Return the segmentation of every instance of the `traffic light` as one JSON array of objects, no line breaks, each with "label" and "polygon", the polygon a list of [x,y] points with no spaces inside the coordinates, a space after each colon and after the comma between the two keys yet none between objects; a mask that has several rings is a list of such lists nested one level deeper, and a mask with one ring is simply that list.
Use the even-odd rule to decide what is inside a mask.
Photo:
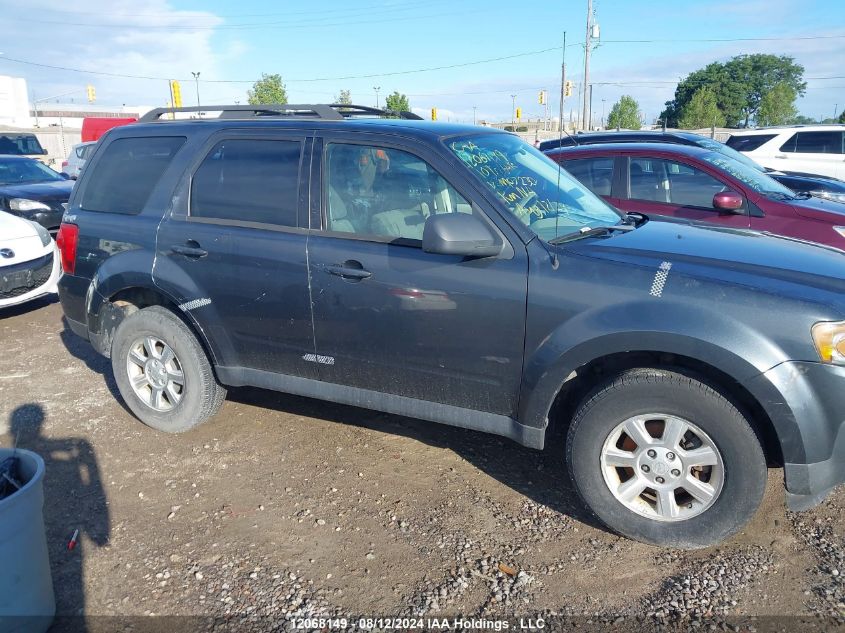
[{"label": "traffic light", "polygon": [[521,117],[522,112],[521,107],[517,107],[516,110],[516,119],[520,121]]},{"label": "traffic light", "polygon": [[431,110],[431,119],[432,121],[436,121],[437,119],[437,109],[436,107],[432,107]]},{"label": "traffic light", "polygon": [[572,96],[573,90],[573,83],[570,79],[565,82],[564,92],[564,96],[568,97]]},{"label": "traffic light", "polygon": [[181,88],[178,80],[170,80],[170,87],[173,106],[178,108],[182,107],[182,103]]},{"label": "traffic light", "polygon": [[89,84],[86,89],[87,94],[87,98],[90,104],[94,102],[96,98],[96,94],[95,89],[93,85]]},{"label": "traffic light", "polygon": [[539,97],[538,102],[541,106],[546,104],[546,91],[542,89],[539,93]]}]

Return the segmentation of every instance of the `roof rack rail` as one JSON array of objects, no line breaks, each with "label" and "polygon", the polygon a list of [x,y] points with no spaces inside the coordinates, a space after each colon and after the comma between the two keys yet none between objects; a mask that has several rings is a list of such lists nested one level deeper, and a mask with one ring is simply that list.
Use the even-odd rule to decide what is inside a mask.
[{"label": "roof rack rail", "polygon": [[219,119],[244,119],[273,117],[333,120],[340,120],[356,116],[378,116],[420,120],[423,118],[411,112],[398,112],[365,106],[346,104],[261,104],[259,105],[220,105],[154,108],[140,118],[138,122],[152,122],[161,121],[163,116],[169,114],[219,112]]}]

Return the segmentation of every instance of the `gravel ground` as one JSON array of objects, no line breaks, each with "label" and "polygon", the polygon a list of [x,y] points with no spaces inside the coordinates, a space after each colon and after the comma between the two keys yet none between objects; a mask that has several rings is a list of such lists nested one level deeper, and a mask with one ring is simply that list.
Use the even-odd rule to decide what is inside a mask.
[{"label": "gravel ground", "polygon": [[[45,518],[59,613],[68,629],[78,629],[84,614],[89,630],[113,630],[114,620],[99,616],[196,616],[188,628],[221,629],[234,622],[242,630],[290,630],[296,618],[344,616],[495,619],[509,617],[546,618],[546,630],[590,629],[831,630],[845,623],[844,493],[840,490],[811,512],[792,514],[784,510],[780,470],[773,470],[762,509],[744,532],[717,548],[695,552],[667,551],[635,543],[602,530],[578,502],[561,461],[559,441],[540,454],[503,439],[364,410],[252,389],[234,390],[218,417],[200,428],[179,436],[160,435],[137,422],[119,403],[106,361],[64,329],[58,303],[42,302],[0,314],[0,445],[18,444],[42,453],[47,463]],[[80,546],[70,552],[65,545],[76,528],[80,530]]]}]

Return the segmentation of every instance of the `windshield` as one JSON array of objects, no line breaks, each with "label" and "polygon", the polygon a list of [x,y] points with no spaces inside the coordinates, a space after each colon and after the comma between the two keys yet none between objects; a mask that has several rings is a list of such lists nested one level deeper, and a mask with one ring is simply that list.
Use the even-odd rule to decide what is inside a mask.
[{"label": "windshield", "polygon": [[546,156],[518,137],[510,134],[491,134],[448,139],[448,147],[497,197],[512,214],[547,241],[581,229],[619,223],[622,216],[615,210]]},{"label": "windshield", "polygon": [[29,159],[4,159],[0,156],[0,184],[5,185],[11,185],[55,181],[65,180],[59,174],[48,167],[37,161]]},{"label": "windshield", "polygon": [[723,154],[714,152],[703,155],[702,159],[723,170],[746,185],[758,192],[769,194],[782,195],[794,198],[794,192],[764,173],[741,162],[735,160]]},{"label": "windshield", "polygon": [[754,161],[747,156],[736,150],[718,141],[704,137],[697,141],[698,145],[706,149],[720,153],[742,163],[747,166],[761,172],[765,172],[765,168]]}]

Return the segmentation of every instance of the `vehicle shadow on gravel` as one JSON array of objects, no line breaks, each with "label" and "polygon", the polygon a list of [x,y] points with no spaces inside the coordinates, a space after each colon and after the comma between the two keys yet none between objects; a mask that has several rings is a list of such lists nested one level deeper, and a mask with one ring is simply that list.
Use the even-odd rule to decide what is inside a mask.
[{"label": "vehicle shadow on gravel", "polygon": [[485,473],[537,503],[544,505],[577,521],[606,532],[611,533],[582,503],[569,476],[564,459],[564,438],[562,433],[549,432],[544,452],[523,447],[510,440],[480,432],[349,406],[253,388],[239,388],[229,390],[227,400],[275,410],[289,414],[326,420],[408,437],[434,447],[451,450]]},{"label": "vehicle shadow on gravel", "polygon": [[111,363],[109,359],[97,353],[88,341],[74,334],[67,324],[66,318],[62,316],[62,329],[59,335],[62,342],[68,352],[76,358],[84,362],[89,369],[103,376],[104,382],[110,393],[129,414],[129,410],[126,406],[120,394],[111,369]]},{"label": "vehicle shadow on gravel", "polygon": [[[88,441],[79,437],[46,437],[44,431],[46,416],[41,404],[28,403],[13,409],[9,421],[9,431],[11,443],[39,454],[45,462],[44,493],[44,518],[56,604],[57,619],[52,631],[85,630],[85,620],[80,617],[85,611],[84,557],[88,547],[106,547],[110,541],[111,525],[107,501],[94,449]],[[69,544],[78,529],[77,541],[71,548]]]}]

